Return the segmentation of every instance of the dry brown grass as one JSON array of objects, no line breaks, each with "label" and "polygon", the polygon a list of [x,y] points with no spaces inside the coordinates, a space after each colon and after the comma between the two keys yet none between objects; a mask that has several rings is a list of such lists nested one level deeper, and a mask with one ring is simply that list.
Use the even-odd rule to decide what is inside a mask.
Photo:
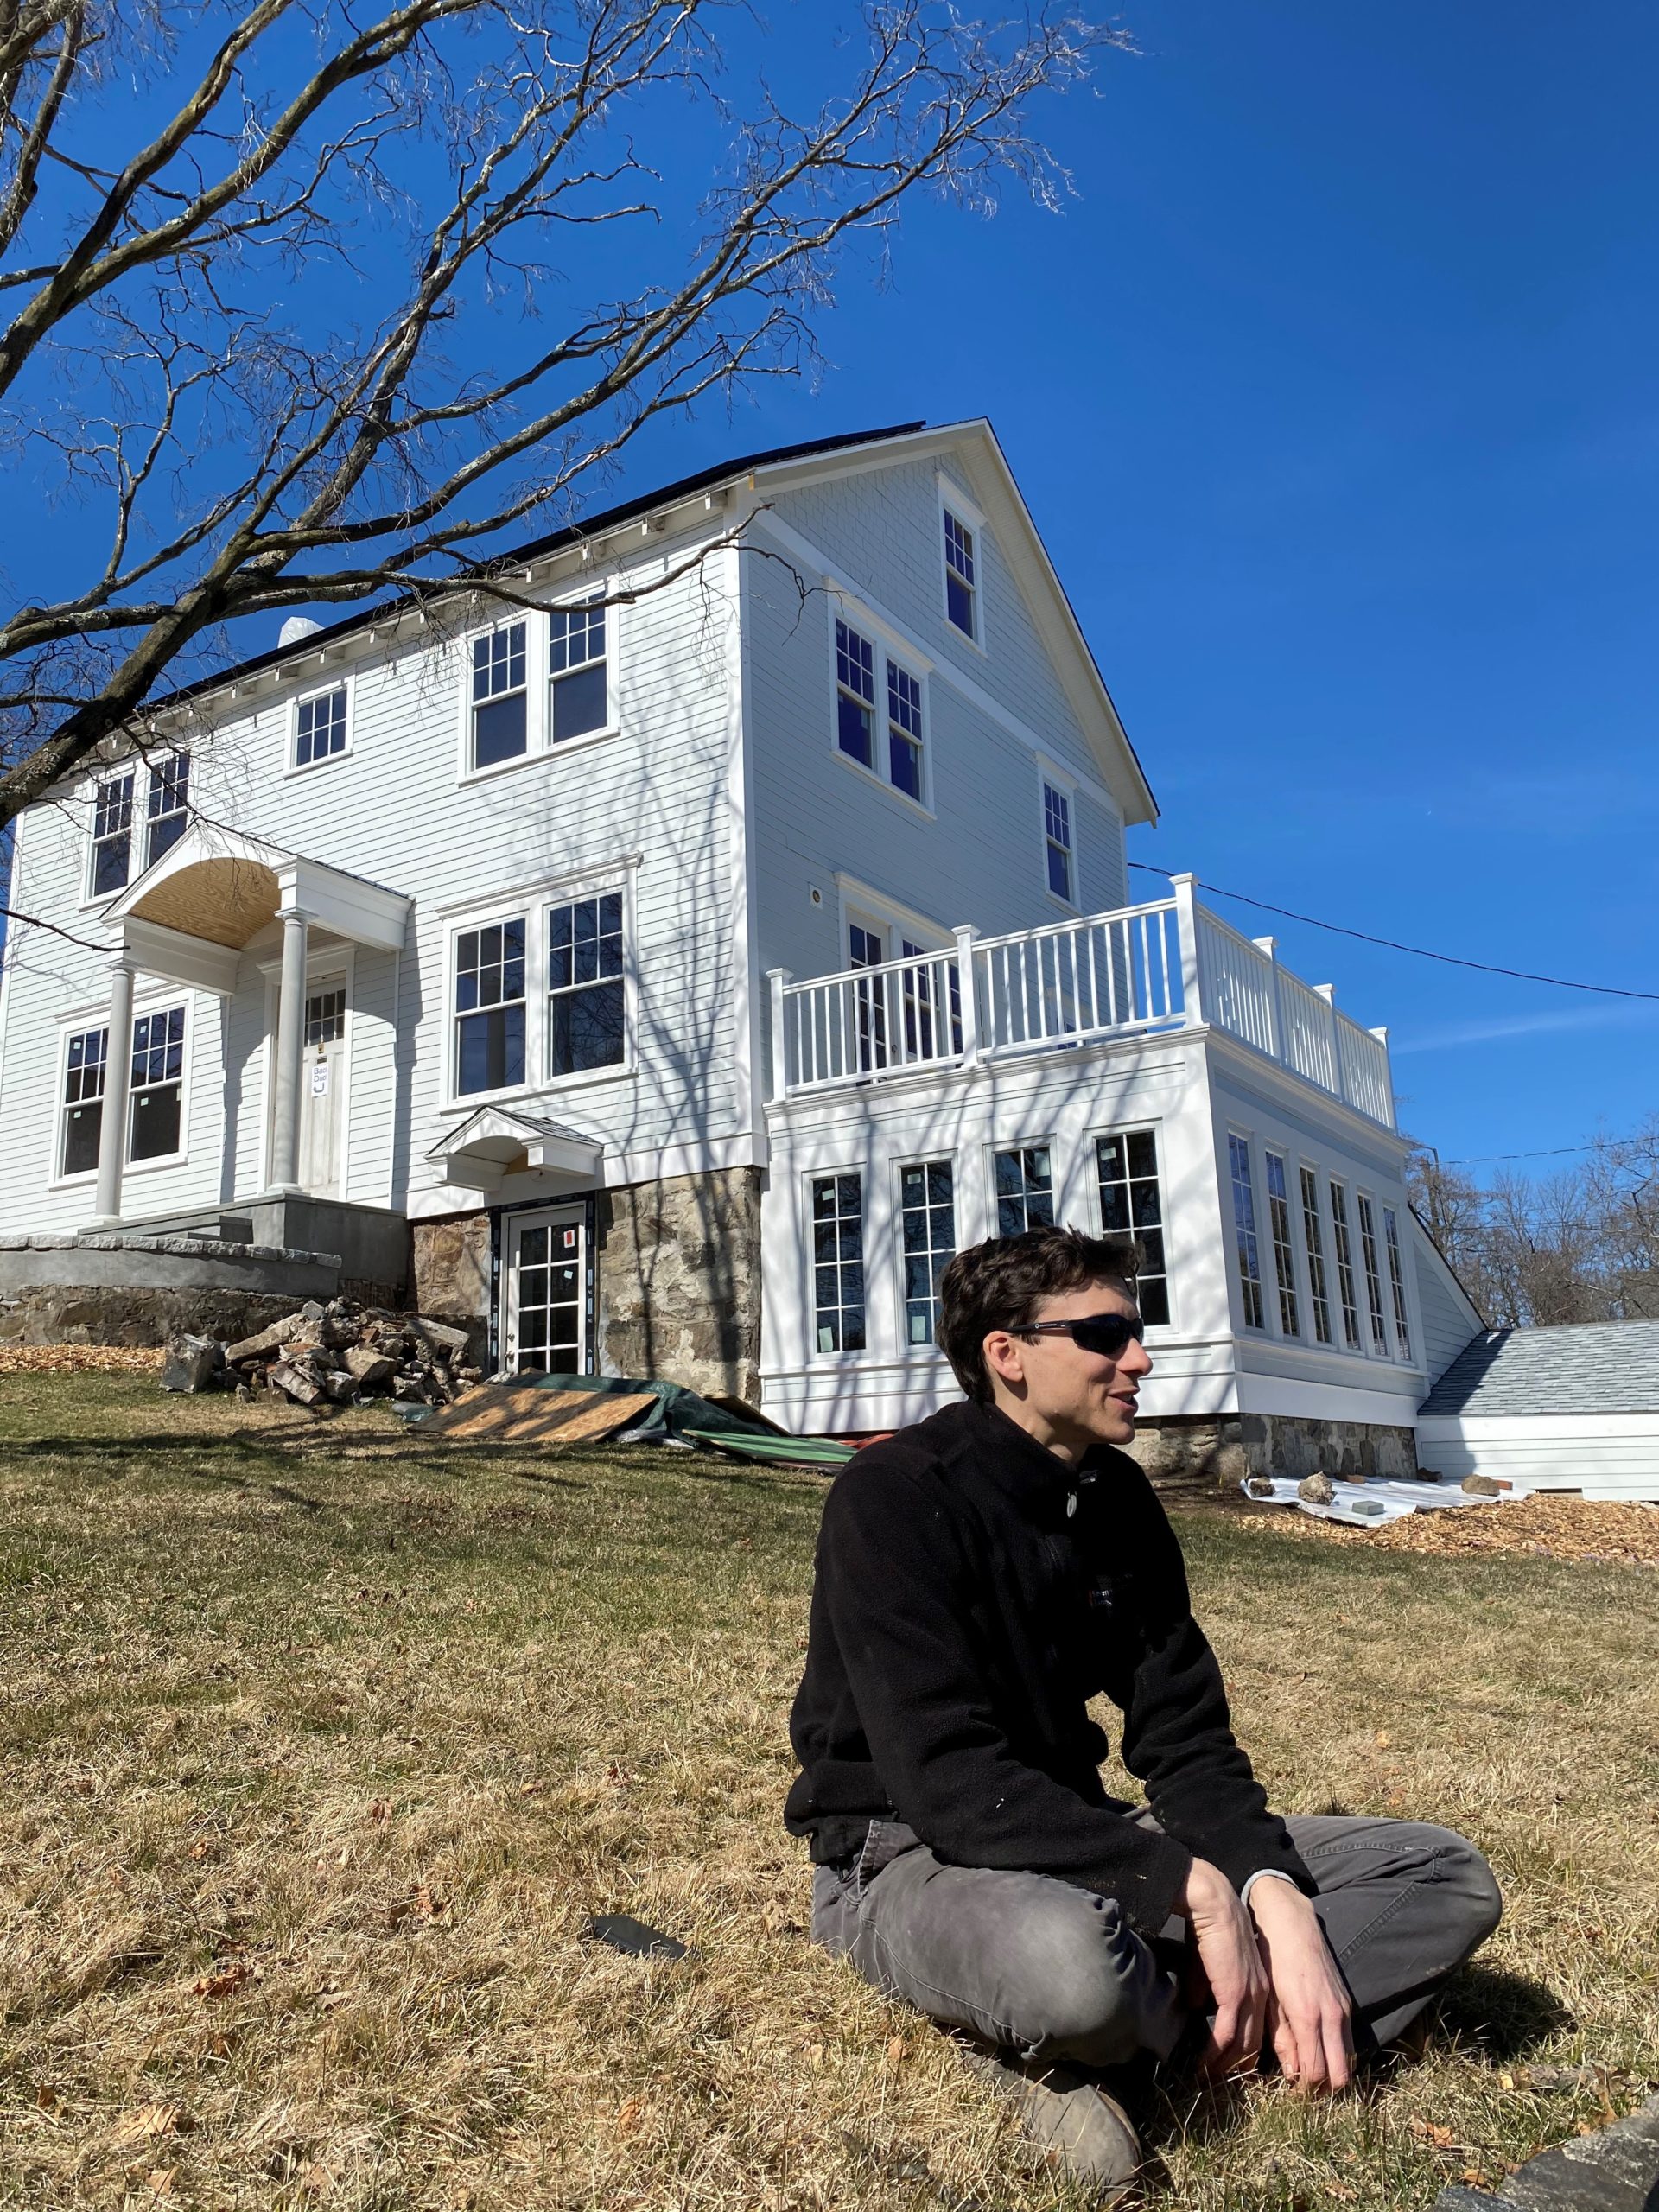
[{"label": "dry brown grass", "polygon": [[[0,2198],[40,2206],[611,2208],[1014,2208],[1069,2202],[940,2038],[810,1949],[802,1856],[779,1827],[819,1479],[659,1452],[493,1453],[414,1445],[378,1410],[321,1425],[226,1402],[162,1400],[149,1378],[41,1376],[1,1384]],[[1211,2208],[1421,2207],[1458,2171],[1490,2172],[1602,2113],[1598,2095],[1529,2089],[1528,2061],[1595,2060],[1618,2110],[1659,2070],[1654,1949],[1659,1647],[1646,1576],[1529,1560],[1454,1561],[1288,1541],[1211,1514],[1186,1525],[1196,1586],[1236,1688],[1241,1726],[1286,1809],[1408,1809],[1460,1824],[1491,1852],[1511,1898],[1505,1930],[1448,2001],[1432,2053],[1338,2107],[1311,2110],[1272,2087],[1161,2116],[1147,2204]],[[584,1939],[591,1915],[627,1910],[690,1943],[681,1962],[625,1959]]]}]

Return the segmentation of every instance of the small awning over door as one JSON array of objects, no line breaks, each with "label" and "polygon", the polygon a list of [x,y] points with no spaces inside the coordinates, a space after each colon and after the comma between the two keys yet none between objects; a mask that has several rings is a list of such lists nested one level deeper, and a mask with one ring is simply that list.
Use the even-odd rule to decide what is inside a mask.
[{"label": "small awning over door", "polygon": [[494,1106],[480,1108],[428,1151],[427,1159],[441,1168],[447,1181],[488,1189],[511,1173],[538,1170],[557,1178],[565,1188],[588,1188],[600,1180],[604,1151],[603,1141],[547,1118]]}]

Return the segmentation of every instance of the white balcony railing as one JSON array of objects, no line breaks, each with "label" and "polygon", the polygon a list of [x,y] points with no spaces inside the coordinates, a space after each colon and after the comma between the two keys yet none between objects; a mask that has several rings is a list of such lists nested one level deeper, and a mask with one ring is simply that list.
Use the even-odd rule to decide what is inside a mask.
[{"label": "white balcony railing", "polygon": [[1249,939],[1197,903],[1195,878],[1176,877],[1171,899],[988,939],[962,928],[954,948],[797,982],[784,970],[772,970],[772,1089],[775,1097],[873,1082],[917,1070],[945,1070],[1077,1046],[1098,1040],[1206,1025],[1224,1032],[1388,1128],[1395,1127],[1386,1032],[1365,1030],[1335,1008],[1332,986],[1310,987],[1278,963],[1272,938]]}]

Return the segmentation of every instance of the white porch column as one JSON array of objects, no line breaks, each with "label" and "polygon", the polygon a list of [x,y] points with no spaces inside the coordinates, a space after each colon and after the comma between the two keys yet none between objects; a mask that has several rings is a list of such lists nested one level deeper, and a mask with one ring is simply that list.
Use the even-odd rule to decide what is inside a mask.
[{"label": "white porch column", "polygon": [[304,1013],[308,921],[305,909],[286,905],[277,911],[283,931],[273,1074],[273,1104],[270,1169],[268,1188],[272,1194],[297,1191],[301,1092],[303,1068]]},{"label": "white porch column", "polygon": [[111,961],[111,995],[105,1058],[105,1087],[102,1098],[94,1218],[85,1225],[86,1233],[107,1233],[119,1227],[131,1073],[135,969],[132,961],[124,954]]}]

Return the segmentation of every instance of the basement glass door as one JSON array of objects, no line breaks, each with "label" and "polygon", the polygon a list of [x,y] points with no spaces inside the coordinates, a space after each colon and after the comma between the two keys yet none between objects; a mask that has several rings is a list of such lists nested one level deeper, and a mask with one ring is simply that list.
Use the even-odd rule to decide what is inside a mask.
[{"label": "basement glass door", "polygon": [[564,1208],[507,1217],[504,1275],[505,1305],[502,1368],[507,1372],[586,1373],[588,1367],[588,1289],[584,1209]]}]

